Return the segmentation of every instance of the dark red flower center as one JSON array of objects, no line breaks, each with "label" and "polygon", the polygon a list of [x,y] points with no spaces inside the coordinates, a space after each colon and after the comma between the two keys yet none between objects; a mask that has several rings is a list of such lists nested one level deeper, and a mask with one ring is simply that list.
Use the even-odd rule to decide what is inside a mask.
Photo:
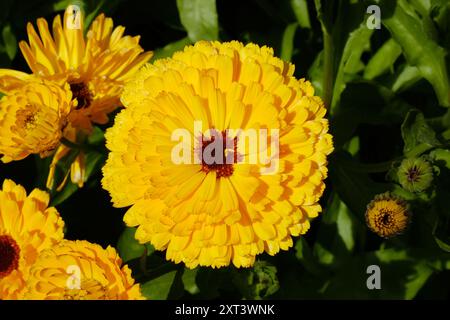
[{"label": "dark red flower center", "polygon": [[[201,137],[201,151],[202,167],[202,171],[206,172],[215,171],[216,173],[216,178],[227,177],[231,176],[234,171],[233,164],[238,163],[237,141],[237,137],[232,138],[228,137],[225,131],[221,132],[211,130],[211,136],[208,140],[203,134]],[[220,154],[216,154],[217,150],[219,150]]]},{"label": "dark red flower center", "polygon": [[420,172],[416,165],[414,166],[408,170],[407,174],[407,178],[409,182],[417,182],[419,178],[420,174]]},{"label": "dark red flower center", "polygon": [[0,238],[0,279],[7,276],[14,270],[18,268],[19,264],[20,251],[19,247],[16,242],[11,236],[7,235],[1,235]]},{"label": "dark red flower center", "polygon": [[72,92],[73,96],[73,98],[76,98],[78,102],[76,109],[82,109],[87,108],[89,107],[91,103],[93,98],[92,94],[89,90],[88,86],[83,82],[79,82],[75,83],[70,83],[70,88]]}]

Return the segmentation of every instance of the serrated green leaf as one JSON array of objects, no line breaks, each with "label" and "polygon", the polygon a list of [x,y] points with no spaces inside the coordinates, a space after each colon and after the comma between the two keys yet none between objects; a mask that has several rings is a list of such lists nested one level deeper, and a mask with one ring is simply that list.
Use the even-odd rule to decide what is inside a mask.
[{"label": "serrated green leaf", "polygon": [[416,110],[411,110],[407,115],[401,127],[402,136],[404,141],[404,152],[405,156],[410,157],[417,156],[430,149],[440,144],[436,137],[436,135],[432,128],[427,124],[423,115],[420,111]]},{"label": "serrated green leaf", "polygon": [[216,10],[216,0],[177,0],[177,5],[182,25],[183,25],[188,33],[188,37],[192,42],[196,42],[200,40],[217,40],[219,31],[218,24],[218,18]]},{"label": "serrated green leaf", "polygon": [[428,80],[433,87],[440,104],[449,107],[450,105],[449,95],[450,91],[445,58],[445,50],[432,40],[422,26],[421,19],[417,14],[405,9],[405,7],[398,2],[385,0],[376,1],[383,9],[382,23],[389,31],[397,43],[402,47],[403,53],[409,65],[417,67],[424,78]]}]

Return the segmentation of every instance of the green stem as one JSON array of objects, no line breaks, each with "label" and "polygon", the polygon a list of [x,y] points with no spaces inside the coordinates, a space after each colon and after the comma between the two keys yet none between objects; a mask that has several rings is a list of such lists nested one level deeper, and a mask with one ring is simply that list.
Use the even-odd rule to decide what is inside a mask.
[{"label": "green stem", "polygon": [[74,149],[80,150],[84,150],[84,147],[67,139],[68,138],[62,137],[64,138],[61,138],[60,142],[67,147]]},{"label": "green stem", "polygon": [[86,152],[91,151],[95,151],[101,153],[106,153],[106,148],[104,151],[104,148],[97,148],[93,146],[84,144],[79,144],[71,141],[64,137],[59,141],[64,145],[72,149],[78,150]]},{"label": "green stem", "polygon": [[144,276],[146,276],[148,275],[147,266],[147,256],[148,252],[147,247],[144,247],[144,251],[141,257],[140,258],[140,266],[142,273],[143,271]]},{"label": "green stem", "polygon": [[333,45],[333,41],[331,36],[325,28],[326,27],[322,27],[324,40],[324,53],[323,60],[324,58],[323,85],[323,98],[325,106],[329,111],[331,109],[332,97],[334,82],[334,67],[333,52],[334,50]]}]

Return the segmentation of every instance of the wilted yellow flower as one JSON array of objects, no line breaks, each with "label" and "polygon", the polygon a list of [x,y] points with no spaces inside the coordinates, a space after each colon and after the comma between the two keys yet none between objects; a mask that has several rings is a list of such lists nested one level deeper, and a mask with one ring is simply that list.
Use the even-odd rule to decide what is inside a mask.
[{"label": "wilted yellow flower", "polygon": [[22,299],[25,291],[25,282],[28,276],[31,265],[35,262],[39,253],[43,250],[54,246],[63,239],[63,230],[64,224],[56,209],[52,207],[48,208],[49,196],[46,192],[36,189],[27,196],[24,188],[10,180],[4,180],[3,188],[0,192],[0,299]]},{"label": "wilted yellow flower", "polygon": [[86,241],[72,241],[64,240],[58,245],[42,252],[32,268],[27,282],[28,290],[25,298],[35,300],[130,300],[143,299],[139,284],[134,284],[130,269],[126,265],[122,267],[122,262],[115,249],[111,247],[104,249],[100,246]]},{"label": "wilted yellow flower", "polygon": [[[74,11],[74,6],[69,6],[65,12],[62,23],[59,15],[54,18],[51,35],[46,19],[41,18],[37,19],[38,34],[32,24],[28,22],[27,29],[29,42],[21,41],[19,46],[34,76],[57,82],[63,86],[67,82],[77,103],[68,116],[69,123],[73,130],[81,129],[89,134],[93,123],[104,124],[108,122],[108,114],[120,106],[119,98],[126,80],[130,78],[151,56],[153,52],[144,52],[139,43],[140,36],[124,36],[125,27],[119,26],[113,29],[113,20],[101,14],[92,22],[85,36],[83,32],[84,26],[83,16],[80,11]],[[6,69],[0,69],[0,92],[6,93],[20,86],[30,79],[30,75],[18,71]],[[83,158],[81,154],[71,168],[73,182],[83,186],[84,169]],[[66,146],[61,146],[52,164],[53,168],[63,155],[68,152]],[[47,186],[51,188],[54,182],[51,175]],[[70,132],[70,136],[78,137],[77,132]],[[82,138],[87,134],[81,134]]]},{"label": "wilted yellow flower", "polygon": [[375,233],[381,237],[388,238],[401,234],[406,228],[410,220],[410,215],[406,201],[390,193],[385,193],[376,196],[368,205],[365,216],[368,227]]},{"label": "wilted yellow flower", "polygon": [[[114,126],[106,132],[107,146],[111,151],[103,172],[103,187],[109,191],[116,207],[132,206],[123,218],[128,226],[138,226],[136,237],[141,243],[151,242],[159,251],[167,249],[166,258],[177,262],[184,262],[190,269],[198,265],[220,267],[232,263],[239,268],[253,265],[256,256],[265,251],[271,255],[292,246],[292,238],[308,231],[310,219],[316,217],[321,210],[318,201],[325,187],[323,180],[327,175],[327,156],[332,150],[332,139],[328,133],[328,122],[324,117],[326,111],[320,98],[316,97],[310,82],[293,78],[294,66],[275,57],[271,48],[236,42],[199,42],[173,55],[171,59],[158,60],[152,65],[146,65],[126,87],[122,98],[125,108],[116,118]],[[173,154],[181,144],[173,135],[179,131],[192,137],[191,141],[184,141],[181,146],[191,154],[183,157],[183,163],[174,161]],[[214,145],[221,146],[226,162],[197,159]],[[260,134],[266,128],[267,140],[241,144],[247,140],[242,132],[251,133],[257,130]],[[279,148],[271,148],[278,139]],[[269,161],[261,161],[264,153]],[[234,133],[228,129],[243,129]],[[229,148],[227,143],[233,143],[234,147]]]},{"label": "wilted yellow flower", "polygon": [[31,81],[18,88],[10,92],[0,100],[0,155],[4,156],[0,159],[4,162],[9,162],[15,160],[20,160],[26,157],[30,154],[39,154],[43,157],[47,156],[58,147],[65,127],[67,123],[67,116],[71,109],[71,103],[72,95],[68,87],[68,85],[62,88],[52,82],[44,81]]}]

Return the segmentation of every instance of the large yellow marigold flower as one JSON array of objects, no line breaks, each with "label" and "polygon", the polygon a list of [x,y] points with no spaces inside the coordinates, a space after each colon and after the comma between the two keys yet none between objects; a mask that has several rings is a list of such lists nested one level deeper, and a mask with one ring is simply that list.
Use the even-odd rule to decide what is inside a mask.
[{"label": "large yellow marigold flower", "polygon": [[58,147],[65,128],[67,124],[67,118],[72,106],[72,95],[68,85],[62,88],[54,83],[46,81],[30,81],[23,86],[11,91],[0,100],[0,155],[4,156],[0,159],[4,162],[9,162],[13,160],[20,160],[26,157],[30,154],[39,154],[43,157],[47,156]]},{"label": "large yellow marigold flower", "polygon": [[27,299],[48,300],[130,300],[143,299],[139,284],[134,284],[134,280],[131,276],[131,271],[126,265],[122,267],[122,262],[115,249],[111,247],[104,249],[100,246],[86,241],[72,241],[64,240],[60,244],[41,253],[31,270],[27,284],[28,288]]},{"label": "large yellow marigold flower", "polygon": [[[172,58],[159,60],[152,65],[146,65],[126,87],[122,99],[126,108],[116,117],[114,126],[106,132],[107,146],[111,151],[105,167],[103,185],[110,193],[116,207],[132,206],[123,218],[128,226],[138,226],[136,237],[141,243],[150,242],[159,250],[167,250],[166,257],[178,263],[183,261],[190,269],[198,265],[220,267],[232,263],[237,267],[253,265],[256,256],[265,251],[271,255],[292,246],[292,238],[308,231],[310,219],[317,216],[321,209],[318,201],[325,187],[323,180],[327,177],[326,157],[333,149],[327,121],[324,117],[326,111],[320,98],[316,97],[310,82],[293,78],[294,66],[273,56],[272,49],[251,44],[245,46],[238,42],[200,42],[174,54]],[[194,160],[192,164],[174,164],[172,153],[180,142],[171,135],[181,128],[192,135],[192,143],[185,143],[194,155],[206,151],[213,140],[208,138],[212,133],[225,148],[224,155],[230,162]],[[268,141],[275,141],[279,134],[279,151],[272,152],[268,145],[258,142],[259,148],[255,151],[254,144],[239,145],[246,138],[238,133],[230,133],[227,129],[268,129]],[[276,170],[267,175],[268,166],[261,161],[254,163],[248,160],[264,153],[270,154],[270,159],[279,158]],[[194,129],[194,122],[201,122],[203,131]],[[235,142],[235,148],[227,148],[227,142]],[[211,128],[211,133],[202,133]]]},{"label": "large yellow marigold flower", "polygon": [[4,180],[3,188],[0,192],[0,299],[22,299],[26,286],[26,281],[31,266],[36,260],[38,255],[41,251],[52,247],[63,239],[63,230],[64,224],[55,207],[47,208],[49,201],[49,196],[46,192],[36,189],[27,196],[25,189],[10,180]]}]

